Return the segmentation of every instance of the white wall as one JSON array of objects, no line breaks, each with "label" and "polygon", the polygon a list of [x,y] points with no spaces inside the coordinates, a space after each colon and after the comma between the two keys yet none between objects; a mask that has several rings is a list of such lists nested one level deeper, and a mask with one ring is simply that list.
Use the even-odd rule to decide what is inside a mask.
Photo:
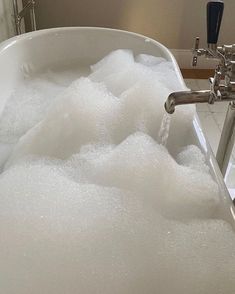
[{"label": "white wall", "polygon": [[12,0],[0,0],[0,42],[15,35],[14,23],[13,18],[13,9]]},{"label": "white wall", "polygon": [[[202,40],[202,45],[205,46],[206,42],[206,6],[207,0],[58,0],[54,1],[50,0],[37,0],[36,18],[39,28],[45,28],[63,26],[100,26],[124,29],[141,33],[157,39],[168,47],[178,49],[188,49],[192,48],[195,36],[200,36]],[[235,35],[234,31],[235,25],[235,0],[224,0],[225,4],[225,10],[220,39],[220,43],[235,43]]]}]

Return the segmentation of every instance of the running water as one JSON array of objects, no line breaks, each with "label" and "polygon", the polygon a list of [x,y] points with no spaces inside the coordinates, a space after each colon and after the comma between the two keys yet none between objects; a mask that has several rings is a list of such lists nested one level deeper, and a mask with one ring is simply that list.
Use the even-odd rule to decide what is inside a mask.
[{"label": "running water", "polygon": [[170,114],[166,113],[163,116],[159,132],[158,136],[159,140],[159,144],[164,145],[162,146],[166,146],[169,135],[170,124],[171,122],[171,118]]}]

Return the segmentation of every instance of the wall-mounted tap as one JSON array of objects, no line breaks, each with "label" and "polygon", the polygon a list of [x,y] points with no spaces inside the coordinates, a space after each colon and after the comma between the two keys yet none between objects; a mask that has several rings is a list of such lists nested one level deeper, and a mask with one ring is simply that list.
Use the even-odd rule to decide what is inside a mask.
[{"label": "wall-mounted tap", "polygon": [[[175,110],[175,106],[183,104],[202,103],[207,103],[212,104],[216,102],[235,101],[235,44],[233,45],[225,45],[221,47],[216,47],[216,50],[207,49],[194,49],[193,64],[195,65],[197,61],[197,51],[199,56],[204,55],[208,57],[215,58],[219,59],[219,63],[216,68],[214,77],[209,79],[211,87],[209,91],[191,91],[175,92],[170,94],[165,104],[165,108],[168,113],[172,114]],[[198,41],[197,37],[196,44]]]},{"label": "wall-mounted tap", "polygon": [[207,40],[208,48],[204,49],[199,49],[199,37],[196,38],[195,45],[193,51],[193,60],[192,65],[196,67],[197,63],[198,56],[205,56],[208,58],[214,58],[223,59],[218,50],[217,45],[220,28],[224,9],[224,5],[223,1],[218,0],[220,1],[212,1],[208,2],[207,7]]},{"label": "wall-mounted tap", "polygon": [[233,84],[235,80],[235,66],[234,62],[235,50],[235,45],[218,47],[217,44],[219,33],[224,7],[224,3],[221,1],[210,1],[207,5],[207,34],[208,48],[204,49],[199,49],[199,37],[196,38],[195,45],[193,51],[193,58],[192,65],[196,67],[198,56],[204,56],[207,58],[216,58],[219,62],[215,70],[215,74],[213,78],[210,78],[210,82],[211,86],[210,91],[198,91],[192,92],[188,91],[175,93],[171,93],[165,105],[167,113],[173,113],[176,105],[194,103],[202,103],[206,102],[212,104],[216,101],[229,101],[234,100],[235,96],[234,88]]},{"label": "wall-mounted tap", "polygon": [[210,90],[204,91],[186,91],[171,93],[166,101],[165,106],[166,111],[171,114],[175,111],[175,106],[184,104],[201,103],[207,103],[211,104],[218,102],[230,101],[218,149],[216,157],[223,175],[225,175],[232,150],[234,142],[235,134],[234,128],[235,126],[235,44],[231,45],[225,45],[221,47],[217,47],[217,44],[219,33],[224,7],[223,1],[210,1],[207,5],[207,34],[208,48],[204,49],[199,49],[199,39],[197,36],[193,52],[193,58],[192,65],[196,67],[198,56],[204,56],[208,58],[214,58],[218,59],[218,64],[215,70],[214,77],[209,79],[210,83]]}]

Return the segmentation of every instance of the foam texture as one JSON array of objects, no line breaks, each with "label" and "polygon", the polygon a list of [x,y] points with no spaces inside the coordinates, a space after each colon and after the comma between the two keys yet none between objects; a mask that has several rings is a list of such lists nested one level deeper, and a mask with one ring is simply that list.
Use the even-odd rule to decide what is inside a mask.
[{"label": "foam texture", "polygon": [[0,162],[4,171],[0,176],[0,286],[3,294],[63,294],[67,293],[98,294],[142,294],[167,293],[184,294],[210,294],[234,294],[235,258],[235,235],[231,226],[218,212],[222,203],[217,185],[211,176],[203,155],[197,146],[185,146],[195,110],[193,106],[179,107],[172,117],[169,131],[169,117],[161,124],[165,112],[163,105],[170,92],[186,89],[178,80],[173,65],[162,58],[141,54],[135,57],[130,50],[116,50],[91,67],[90,76],[76,79],[70,84],[75,74],[66,72],[64,77],[49,72],[42,77],[26,82],[25,87],[16,91],[8,101],[0,120]]},{"label": "foam texture", "polygon": [[[39,293],[43,292],[56,293],[72,293],[77,289],[83,293],[155,293],[157,288],[160,293],[199,293],[233,293],[235,268],[234,242],[234,234],[230,226],[222,220],[194,220],[187,224],[170,220],[161,216],[150,203],[150,199],[141,199],[139,195],[127,190],[75,182],[66,176],[66,163],[62,161],[53,161],[45,159],[30,160],[18,164],[7,171],[1,177],[0,205],[5,208],[0,217],[0,228],[1,232],[0,253],[1,260],[0,271],[2,281],[1,286],[5,293]],[[14,178],[14,187],[11,186],[12,178]],[[14,282],[11,281],[14,274]]]},{"label": "foam texture", "polygon": [[[157,140],[159,128],[165,111],[163,105],[170,92],[178,90],[185,90],[179,82],[171,63],[166,61],[159,62],[159,58],[150,56],[148,62],[146,55],[141,55],[136,58],[152,64],[152,66],[147,66],[142,62],[135,62],[132,52],[125,50],[117,50],[92,67],[92,72],[89,78],[82,78],[75,81],[63,91],[56,103],[48,112],[45,118],[21,139],[10,161],[14,160],[27,154],[34,154],[66,158],[79,151],[83,144],[102,141],[113,144],[117,144],[124,140],[127,136],[137,131],[144,131]],[[181,106],[173,117],[167,146],[172,154],[171,146],[176,146],[180,148],[187,134],[194,112],[194,106]]]}]

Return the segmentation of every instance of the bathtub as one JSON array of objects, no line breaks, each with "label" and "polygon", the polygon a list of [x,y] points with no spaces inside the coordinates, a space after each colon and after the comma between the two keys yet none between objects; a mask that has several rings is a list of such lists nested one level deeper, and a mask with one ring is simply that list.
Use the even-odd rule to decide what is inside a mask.
[{"label": "bathtub", "polygon": [[[180,83],[185,86],[184,81],[177,63],[174,57],[168,49],[158,42],[154,40],[138,34],[114,29],[82,27],[80,28],[57,28],[38,31],[29,33],[12,38],[0,44],[0,79],[1,83],[0,102],[0,114],[2,113],[6,100],[9,96],[13,88],[22,83],[26,77],[24,75],[25,69],[29,64],[33,67],[32,74],[40,73],[49,68],[59,68],[59,70],[67,69],[76,65],[80,70],[80,75],[86,75],[90,65],[95,63],[106,55],[112,50],[125,48],[132,49],[135,54],[144,53],[165,58],[173,63],[177,77]],[[234,219],[233,207],[230,196],[210,146],[202,130],[199,118],[195,115],[191,129],[190,136],[184,137],[184,145],[194,144],[198,146],[206,156],[206,160],[212,175],[219,185],[221,194],[221,199],[233,218]]]},{"label": "bathtub", "polygon": [[[25,76],[25,69],[29,64],[32,65],[31,73],[35,75],[42,72],[48,68],[55,68],[62,70],[69,68],[75,65],[80,69],[80,74],[82,75],[87,73],[90,65],[95,63],[111,51],[120,48],[132,49],[135,54],[144,53],[165,58],[173,63],[177,77],[182,86],[185,86],[180,70],[175,59],[169,50],[157,41],[138,34],[118,30],[102,28],[60,28],[37,31],[18,36],[4,42],[0,46],[0,115],[4,107],[7,98],[10,94],[13,88],[23,83]],[[205,135],[202,130],[200,122],[196,114],[190,126],[190,134],[184,138],[184,145],[196,144],[204,154],[206,158],[206,162],[214,179],[218,183],[221,200],[220,210],[218,212],[218,216],[228,221],[235,229],[235,212],[233,204],[214,156]],[[0,210],[4,210],[4,207],[0,207]]]}]

